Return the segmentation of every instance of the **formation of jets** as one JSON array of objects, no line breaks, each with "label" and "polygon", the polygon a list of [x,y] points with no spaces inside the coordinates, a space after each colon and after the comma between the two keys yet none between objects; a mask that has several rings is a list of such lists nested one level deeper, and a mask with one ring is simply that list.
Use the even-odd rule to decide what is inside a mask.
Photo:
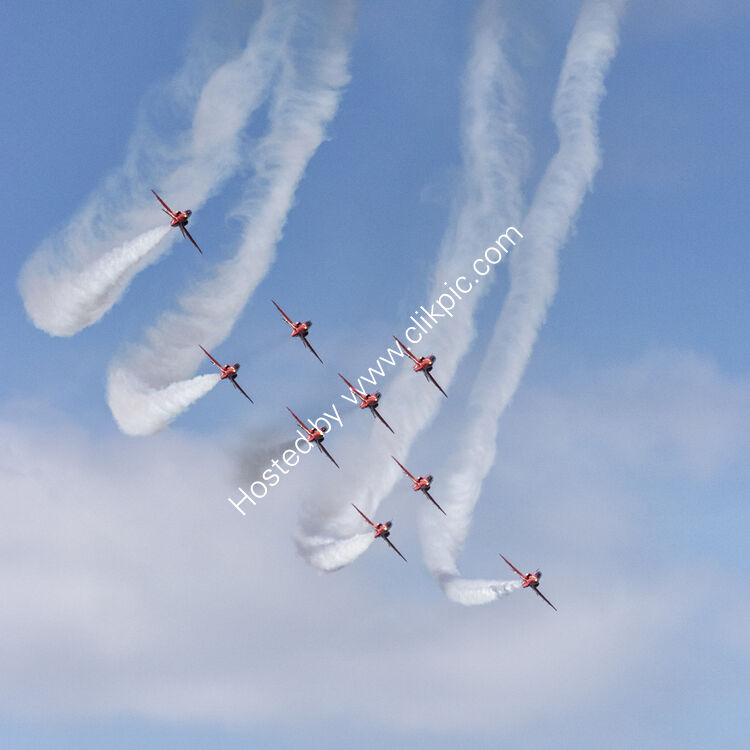
[{"label": "formation of jets", "polygon": [[[381,392],[365,393],[356,388],[339,372],[339,377],[358,398],[360,408],[369,410],[392,434],[396,433],[378,411],[381,396]],[[427,380],[432,383],[447,399],[447,395],[431,373],[437,358],[434,354],[418,357],[409,350],[395,335],[394,338],[404,353],[413,361],[413,372],[422,372]],[[322,360],[307,338],[313,321],[294,322],[273,299],[273,304],[291,329],[291,337],[296,338],[323,364]],[[163,210],[171,219],[170,226],[179,228],[183,237],[187,238],[202,255],[202,251],[186,228],[192,210],[173,212],[160,196],[152,189],[154,195],[161,205]],[[288,411],[304,431],[306,440],[316,445],[336,467],[341,468],[323,444],[325,428],[309,427],[287,406]],[[393,456],[391,457],[412,482],[413,492],[421,491],[440,512],[446,513],[429,492],[434,477],[430,474],[415,477]],[[221,365],[203,346],[199,345],[208,358],[219,368],[222,380],[229,380],[236,389],[252,403],[255,403],[236,381],[240,363]],[[390,540],[392,521],[374,524],[356,505],[352,504],[354,508],[373,530],[375,538],[382,538],[406,563],[406,559]],[[502,558],[523,581],[522,587],[531,589],[556,611],[556,607],[539,591],[539,580],[542,574],[540,569],[533,573],[523,574],[501,554]]]}]

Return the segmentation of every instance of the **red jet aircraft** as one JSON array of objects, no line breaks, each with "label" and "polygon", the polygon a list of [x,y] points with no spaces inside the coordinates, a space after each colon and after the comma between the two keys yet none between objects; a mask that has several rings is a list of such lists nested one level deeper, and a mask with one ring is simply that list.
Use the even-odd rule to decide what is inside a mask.
[{"label": "red jet aircraft", "polygon": [[514,566],[501,554],[500,555],[511,568],[522,578],[523,582],[522,587],[528,587],[533,589],[539,597],[540,597],[556,611],[556,607],[538,590],[539,580],[543,574],[539,569],[534,573],[523,574]]},{"label": "red jet aircraft", "polygon": [[414,364],[413,370],[416,372],[422,371],[426,378],[435,385],[442,394],[447,398],[447,395],[434,378],[431,373],[436,357],[433,353],[427,357],[416,357],[395,335],[394,338],[401,347],[404,352],[413,360]]},{"label": "red jet aircraft", "polygon": [[433,479],[433,475],[422,476],[415,478],[396,458],[392,456],[393,459],[403,471],[413,482],[413,491],[422,491],[438,509],[446,515],[445,512],[439,504],[433,498],[428,491],[431,486],[431,483]]},{"label": "red jet aircraft", "polygon": [[171,227],[179,226],[182,235],[191,241],[191,242],[202,255],[202,251],[186,228],[188,220],[192,213],[190,209],[184,211],[173,212],[155,191],[152,188],[152,192],[163,207],[162,210],[172,218]]},{"label": "red jet aircraft", "polygon": [[284,319],[292,328],[291,337],[299,337],[305,347],[311,351],[322,364],[322,361],[312,346],[307,340],[307,337],[312,321],[301,322],[293,323],[292,321],[279,306],[275,301],[271,300]]},{"label": "red jet aircraft", "polygon": [[324,453],[339,469],[340,467],[327,450],[322,444],[324,439],[323,430],[316,428],[311,429],[305,425],[289,407],[286,407],[295,419],[306,432],[307,434],[307,441],[315,443],[320,451]]},{"label": "red jet aircraft", "polygon": [[220,370],[222,374],[220,379],[227,379],[249,400],[254,403],[252,399],[249,396],[236,381],[237,373],[240,367],[240,363],[236,363],[233,365],[228,365],[222,366],[206,349],[199,345],[203,351]]},{"label": "red jet aircraft", "polygon": [[392,522],[374,524],[356,505],[352,504],[357,511],[364,519],[375,531],[375,538],[379,537],[385,540],[388,545],[405,561],[408,561],[406,559],[389,539],[390,531],[392,524]]},{"label": "red jet aircraft", "polygon": [[339,373],[339,375],[355,395],[357,395],[360,400],[360,409],[369,408],[373,416],[378,418],[391,432],[395,434],[391,427],[377,411],[377,407],[382,394],[379,391],[372,394],[363,393],[354,388],[344,376]]}]

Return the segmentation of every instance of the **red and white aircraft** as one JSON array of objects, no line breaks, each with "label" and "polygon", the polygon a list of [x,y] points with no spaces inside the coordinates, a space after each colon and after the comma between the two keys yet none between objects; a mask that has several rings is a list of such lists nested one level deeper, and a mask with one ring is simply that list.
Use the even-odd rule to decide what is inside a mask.
[{"label": "red and white aircraft", "polygon": [[433,498],[428,491],[431,486],[431,483],[433,479],[433,475],[421,476],[416,478],[392,455],[393,459],[403,471],[413,482],[413,491],[422,491],[438,509],[446,515],[445,512],[439,504]]},{"label": "red and white aircraft", "polygon": [[357,395],[360,400],[360,409],[369,408],[373,416],[378,418],[391,432],[395,434],[390,426],[378,412],[377,409],[382,394],[379,391],[372,394],[363,393],[356,389],[344,376],[339,373],[339,375],[355,395]]},{"label": "red and white aircraft", "polygon": [[395,335],[394,338],[401,347],[404,352],[414,361],[413,371],[417,372],[422,371],[426,378],[435,385],[442,394],[447,398],[447,395],[434,378],[431,373],[436,357],[433,353],[427,357],[416,357]]},{"label": "red and white aircraft", "polygon": [[289,407],[286,407],[288,410],[299,424],[307,433],[307,441],[315,443],[320,451],[324,453],[339,469],[340,467],[327,450],[322,444],[324,437],[325,428],[323,430],[316,428],[311,429],[305,425]]},{"label": "red and white aircraft", "polygon": [[300,322],[294,323],[286,314],[275,301],[271,300],[284,319],[292,328],[291,337],[299,337],[305,347],[311,351],[322,364],[322,361],[315,350],[307,340],[307,337],[312,321]]},{"label": "red and white aircraft", "polygon": [[188,238],[202,255],[202,251],[193,238],[187,229],[188,220],[192,213],[190,209],[184,211],[173,212],[155,191],[152,188],[152,192],[163,207],[162,210],[172,218],[171,227],[179,227],[183,237]]},{"label": "red and white aircraft", "polygon": [[220,379],[227,379],[249,400],[254,403],[252,399],[249,396],[236,381],[237,373],[240,367],[240,363],[229,364],[222,366],[206,349],[199,345],[203,351],[220,370],[222,372]]},{"label": "red and white aircraft", "polygon": [[364,519],[375,531],[375,538],[379,537],[385,540],[388,545],[405,561],[408,561],[406,559],[389,539],[390,531],[392,524],[392,522],[374,524],[356,505],[352,504],[357,511]]},{"label": "red and white aircraft", "polygon": [[539,569],[534,573],[530,573],[524,574],[509,562],[500,552],[499,554],[512,569],[522,578],[523,581],[522,588],[528,587],[534,590],[539,597],[540,597],[556,611],[556,607],[538,590],[539,580],[543,574]]}]

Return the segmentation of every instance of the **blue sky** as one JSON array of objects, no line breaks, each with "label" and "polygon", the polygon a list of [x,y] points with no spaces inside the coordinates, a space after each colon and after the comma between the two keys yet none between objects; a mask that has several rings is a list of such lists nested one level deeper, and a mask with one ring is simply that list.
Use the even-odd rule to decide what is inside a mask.
[{"label": "blue sky", "polygon": [[[349,26],[341,4],[279,4],[278,67],[255,66],[221,102],[217,130],[259,81],[265,87],[224,174],[201,165],[205,181],[170,182],[169,162],[154,144],[185,150],[199,95],[217,68],[241,54],[262,15],[261,4],[133,3],[9,6],[2,29],[4,153],[3,347],[8,365],[0,407],[2,657],[0,743],[3,748],[403,747],[418,748],[740,748],[747,736],[748,600],[747,507],[750,399],[745,250],[748,11],[740,3],[664,2],[626,6],[597,118],[600,164],[559,248],[557,284],[498,428],[459,559],[462,581],[509,580],[498,551],[525,570],[544,569],[543,589],[559,612],[521,591],[481,606],[461,606],[437,581],[434,519],[399,478],[391,487],[375,451],[398,452],[415,472],[435,474],[434,496],[460,519],[455,479],[488,446],[469,443],[470,425],[504,398],[507,376],[487,365],[496,318],[507,306],[515,260],[542,235],[528,210],[558,146],[551,106],[580,2],[360,2]],[[147,328],[240,248],[259,275],[228,334],[206,343],[219,360],[242,363],[239,381],[256,402],[252,406],[219,383],[153,436],[123,435],[108,405],[107,374],[145,344]],[[21,269],[45,242],[55,243],[62,263],[74,255],[63,232],[81,223],[79,210],[111,192],[105,183],[138,148],[150,156],[111,204],[112,224],[98,244],[77,249],[84,265],[162,221],[149,189],[172,184],[178,208],[195,207],[190,226],[205,255],[169,233],[111,310],[73,336],[52,336],[32,324],[19,291]],[[418,353],[437,353],[435,373],[450,395],[446,401],[402,364],[384,379],[382,413],[402,437],[396,440],[343,400],[337,371],[356,380],[404,329],[415,307],[431,302],[436,270],[478,256],[510,223],[519,223],[525,238],[462,308],[465,321],[443,321]],[[311,418],[337,403],[343,422],[325,441],[342,472],[311,453],[243,518],[226,502],[292,444],[295,429],[284,406]],[[318,79],[346,71],[316,142],[305,152],[306,118],[281,117],[278,141],[264,141],[285,86],[284,63],[298,70],[299,106]],[[347,509],[358,500],[393,527],[407,566],[378,543],[336,572],[323,573],[310,544],[347,551],[366,542]],[[515,108],[478,99],[492,114],[487,147],[472,152],[470,92],[496,44],[508,61],[492,95],[517,81]],[[288,156],[302,165],[280,218],[283,233],[266,247],[258,237],[265,188],[256,171]],[[184,381],[212,370],[178,339],[153,379],[176,367]],[[274,298],[296,319],[313,319],[310,336],[325,367],[292,341],[269,299]],[[485,178],[493,197],[489,210],[478,205]]]}]

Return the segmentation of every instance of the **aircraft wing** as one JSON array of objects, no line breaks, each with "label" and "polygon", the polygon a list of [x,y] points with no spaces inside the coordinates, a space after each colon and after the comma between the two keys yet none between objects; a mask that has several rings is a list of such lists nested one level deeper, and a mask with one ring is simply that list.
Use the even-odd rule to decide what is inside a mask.
[{"label": "aircraft wing", "polygon": [[389,546],[406,562],[408,561],[406,559],[395,546],[387,537],[383,537]]},{"label": "aircraft wing", "polygon": [[237,383],[235,379],[232,379],[232,383],[236,389],[237,389],[252,403],[254,403],[250,396],[245,392],[241,386]]},{"label": "aircraft wing", "polygon": [[181,226],[182,231],[184,236],[193,244],[200,254],[202,254],[202,251],[188,230],[183,226]]},{"label": "aircraft wing", "polygon": [[375,524],[355,505],[352,503],[353,506],[357,511],[364,519],[364,520],[374,528],[375,528]]},{"label": "aircraft wing", "polygon": [[416,363],[418,363],[418,361],[414,354],[395,336],[392,337],[397,341],[403,351]]},{"label": "aircraft wing", "polygon": [[445,515],[447,515],[440,505],[438,504],[426,489],[423,489],[424,494],[428,497],[435,506]]},{"label": "aircraft wing", "polygon": [[372,412],[390,431],[394,434],[395,434],[393,430],[383,417],[380,415],[376,408],[372,407]]},{"label": "aircraft wing", "polygon": [[437,382],[430,372],[425,372],[425,373],[427,377],[438,389],[447,399],[447,395],[445,392]]},{"label": "aircraft wing", "polygon": [[152,188],[152,192],[163,207],[164,210],[174,219],[176,215],[169,207]]},{"label": "aircraft wing", "polygon": [[525,580],[526,578],[520,571],[507,560],[503,555],[499,553],[499,557],[500,555],[505,561],[521,578]]},{"label": "aircraft wing", "polygon": [[297,416],[289,407],[286,407],[290,413],[300,425],[307,433],[308,435],[312,432],[311,431]]},{"label": "aircraft wing", "polygon": [[306,337],[302,336],[299,338],[301,338],[303,345],[311,351],[321,364],[324,364],[315,350],[312,346],[307,340]]},{"label": "aircraft wing", "polygon": [[341,468],[340,467],[335,460],[323,445],[318,441],[317,443],[319,450],[323,452],[337,467],[337,468]]},{"label": "aircraft wing", "polygon": [[293,328],[294,328],[294,324],[291,320],[284,312],[275,301],[272,300],[273,303],[282,316],[289,325]]},{"label": "aircraft wing", "polygon": [[219,369],[223,371],[224,368],[222,366],[205,348],[200,345],[199,346],[203,351]]},{"label": "aircraft wing", "polygon": [[347,385],[353,393],[357,395],[360,399],[360,400],[364,400],[364,395],[355,388],[349,382],[344,376],[339,373],[339,375],[342,379]]},{"label": "aircraft wing", "polygon": [[397,459],[393,456],[392,455],[393,460],[397,463],[404,473],[408,476],[409,476],[416,484],[417,480]]},{"label": "aircraft wing", "polygon": [[556,607],[539,591],[538,587],[534,589],[538,596],[540,597],[556,611],[557,611]]}]

